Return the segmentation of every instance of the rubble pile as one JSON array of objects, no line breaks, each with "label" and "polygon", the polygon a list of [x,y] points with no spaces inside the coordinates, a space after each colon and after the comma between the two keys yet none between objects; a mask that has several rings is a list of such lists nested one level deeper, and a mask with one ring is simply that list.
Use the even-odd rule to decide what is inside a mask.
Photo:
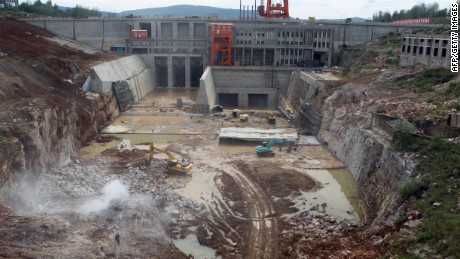
[{"label": "rubble pile", "polygon": [[[180,258],[185,256],[176,249],[170,249],[174,246],[170,237],[171,229],[181,233],[190,226],[190,222],[202,215],[205,211],[203,206],[175,193],[174,189],[183,187],[184,183],[166,183],[165,163],[156,161],[147,167],[138,167],[126,166],[117,170],[110,169],[111,159],[103,155],[61,167],[56,167],[39,176],[24,175],[10,184],[4,186],[0,191],[1,196],[6,205],[14,209],[22,218],[15,220],[6,226],[15,233],[12,238],[16,245],[28,247],[64,247],[68,244],[73,245],[69,255],[77,255],[79,247],[92,247],[87,252],[94,256],[116,256],[113,240],[115,233],[120,233],[124,242],[131,247],[124,248],[123,254],[152,256],[156,258]],[[111,188],[106,187],[113,182],[119,183]],[[142,248],[153,242],[159,247],[151,246]],[[165,250],[165,254],[160,254],[160,250]],[[125,191],[127,195],[119,195]]]},{"label": "rubble pile", "polygon": [[312,208],[310,211],[306,211],[294,217],[290,218],[287,222],[292,228],[282,234],[281,239],[283,250],[282,252],[283,256],[290,257],[295,255],[300,256],[311,256],[321,258],[359,258],[377,258],[379,247],[383,241],[381,237],[369,235],[367,238],[364,234],[358,235],[358,231],[362,228],[352,221],[346,220],[339,220],[331,216]]}]

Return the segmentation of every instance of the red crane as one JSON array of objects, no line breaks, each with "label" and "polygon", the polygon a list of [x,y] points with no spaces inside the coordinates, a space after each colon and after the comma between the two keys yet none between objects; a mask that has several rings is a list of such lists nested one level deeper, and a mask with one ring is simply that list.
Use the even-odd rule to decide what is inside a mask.
[{"label": "red crane", "polygon": [[260,4],[257,8],[259,15],[266,18],[280,18],[289,19],[289,7],[288,0],[283,0],[284,4],[282,6],[280,3],[272,4],[272,0],[267,0],[267,6],[265,11],[265,9],[264,0],[261,0]]}]

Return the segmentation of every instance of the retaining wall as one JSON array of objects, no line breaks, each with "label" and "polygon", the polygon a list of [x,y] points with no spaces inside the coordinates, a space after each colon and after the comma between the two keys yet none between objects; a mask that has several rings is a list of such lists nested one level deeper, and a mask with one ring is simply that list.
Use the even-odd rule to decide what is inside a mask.
[{"label": "retaining wall", "polygon": [[[126,86],[131,90],[133,96],[132,100],[134,103],[152,91],[154,86],[153,85],[154,79],[152,70],[145,65],[140,57],[135,55],[108,62],[93,67],[91,70],[91,90],[100,93],[112,93],[112,85],[118,82],[126,82]],[[123,105],[123,107],[127,107],[130,105]]]},{"label": "retaining wall", "polygon": [[192,107],[192,113],[198,113],[209,114],[213,106],[216,105],[216,94],[214,82],[213,75],[211,71],[211,67],[207,67],[205,71],[200,79],[200,86],[198,90],[197,97],[195,103]]}]

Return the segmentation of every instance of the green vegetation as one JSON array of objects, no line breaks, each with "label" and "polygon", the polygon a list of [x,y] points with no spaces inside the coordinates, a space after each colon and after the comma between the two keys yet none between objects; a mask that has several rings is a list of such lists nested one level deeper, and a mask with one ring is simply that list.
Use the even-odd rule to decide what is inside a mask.
[{"label": "green vegetation", "polygon": [[421,190],[421,183],[422,183],[420,179],[409,178],[408,180],[407,180],[399,186],[399,192],[404,199],[408,199],[412,196],[416,197],[420,197],[422,191]]},{"label": "green vegetation", "polygon": [[383,106],[381,106],[376,109],[376,113],[386,113],[386,108]]},{"label": "green vegetation", "polygon": [[[102,13],[96,8],[90,9],[81,5],[77,5],[73,8],[60,7],[56,4],[53,5],[52,1],[50,0],[44,3],[41,2],[41,0],[36,0],[35,2],[27,1],[20,4],[18,8],[8,7],[5,8],[6,12],[13,15],[22,12],[33,14],[38,16],[61,17],[85,18],[92,17],[102,17]],[[115,16],[115,13],[108,13],[108,16]]]},{"label": "green vegetation", "polygon": [[399,89],[409,87],[415,87],[421,92],[432,92],[435,85],[447,82],[453,79],[457,74],[450,72],[450,69],[444,68],[436,68],[434,69],[429,69],[424,71],[416,76],[406,77],[399,78],[398,80],[388,83],[388,86],[393,89]]},{"label": "green vegetation", "polygon": [[405,251],[405,243],[401,241],[401,238],[399,237],[394,237],[389,241],[390,245],[388,251],[391,255],[396,256],[396,258],[407,259],[419,259],[422,258],[416,255],[413,255]]},{"label": "green vegetation", "polygon": [[439,9],[439,3],[426,4],[422,3],[420,4],[414,5],[411,9],[407,10],[394,11],[392,14],[388,11],[380,11],[374,14],[371,21],[378,22],[391,22],[395,20],[407,19],[424,18],[433,18],[433,22],[449,23],[451,21],[447,18],[449,15],[449,8]]},{"label": "green vegetation", "polygon": [[15,144],[11,141],[11,139],[3,137],[0,136],[0,152],[1,154],[10,155],[14,153],[16,149],[16,148]]},{"label": "green vegetation", "polygon": [[395,130],[396,128],[396,139],[394,145],[397,150],[417,151],[419,149],[418,144],[419,144],[415,139],[413,133],[416,132],[416,128],[411,123],[405,122],[401,122],[396,125]]},{"label": "green vegetation", "polygon": [[335,75],[345,78],[362,75],[375,72],[375,69],[379,69],[399,66],[399,60],[397,56],[401,43],[401,34],[390,33],[389,35],[379,40],[368,45],[364,45],[344,48],[338,57],[338,64],[344,68],[340,73]]},{"label": "green vegetation", "polygon": [[460,111],[460,102],[456,102],[458,103],[454,103],[448,106],[449,109],[457,109],[455,110]]},{"label": "green vegetation", "polygon": [[[409,200],[409,207],[419,211],[423,216],[423,222],[417,232],[415,237],[409,241],[407,245],[412,247],[416,247],[427,243],[432,245],[436,252],[440,254],[444,257],[453,256],[453,258],[459,258],[460,254],[460,218],[458,202],[460,187],[460,144],[445,141],[438,137],[431,139],[413,139],[414,144],[407,146],[400,145],[395,147],[399,150],[408,151],[418,151],[419,157],[419,163],[413,174],[419,176],[411,178],[401,185],[400,192],[403,198]],[[389,250],[398,251],[397,247],[404,245],[394,243],[395,248]]]},{"label": "green vegetation", "polygon": [[447,96],[458,97],[460,96],[460,82],[453,82],[449,84],[448,89],[443,93]]}]

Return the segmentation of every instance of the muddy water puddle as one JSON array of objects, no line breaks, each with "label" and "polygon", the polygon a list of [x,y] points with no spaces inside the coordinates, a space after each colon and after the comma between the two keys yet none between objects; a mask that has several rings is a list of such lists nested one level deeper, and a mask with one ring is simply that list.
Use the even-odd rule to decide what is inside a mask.
[{"label": "muddy water puddle", "polygon": [[[123,133],[166,133],[185,133],[190,132],[190,126],[191,120],[187,117],[180,117],[158,116],[118,116],[113,123],[104,129],[103,129],[102,133],[110,134]],[[191,131],[192,133],[196,133],[196,129],[195,131]],[[198,127],[192,127],[195,129]]]},{"label": "muddy water puddle", "polygon": [[360,206],[360,201],[358,195],[358,186],[351,173],[348,169],[335,169],[333,170],[328,170],[331,175],[339,184],[343,193],[348,201],[349,201],[354,210],[358,215],[359,219],[363,219],[364,215],[362,210]]},{"label": "muddy water puddle", "polygon": [[217,173],[215,172],[210,172],[197,171],[200,169],[194,168],[191,175],[181,176],[183,175],[168,175],[167,182],[179,184],[184,186],[183,188],[175,189],[175,192],[182,196],[193,200],[193,201],[205,204],[208,210],[211,203],[217,199],[221,200],[223,203],[223,199],[222,195],[218,189],[214,179]]},{"label": "muddy water puddle", "polygon": [[193,103],[197,92],[196,90],[182,89],[159,89],[157,88],[141,99],[136,105],[142,105],[156,107],[165,107],[172,106],[176,105],[178,98],[182,99],[182,103]]},{"label": "muddy water puddle", "polygon": [[218,144],[217,147],[220,152],[225,153],[248,153],[248,152],[256,154],[255,153],[255,147],[261,144],[241,144],[237,145],[229,144]]},{"label": "muddy water puddle", "polygon": [[[364,216],[359,206],[359,200],[357,194],[357,187],[355,182],[352,177],[351,173],[346,169],[338,169],[336,170],[308,170],[304,172],[320,183],[323,187],[318,190],[310,192],[300,192],[303,194],[291,200],[296,204],[295,206],[300,212],[309,210],[313,207],[317,207],[317,210],[339,219],[344,219],[358,221]],[[285,215],[289,217],[294,215]]]},{"label": "muddy water puddle", "polygon": [[118,140],[113,140],[109,142],[105,143],[101,143],[93,142],[88,146],[86,146],[80,149],[82,156],[86,158],[93,157],[107,150],[115,147],[121,143],[123,139],[129,139],[132,145],[137,145],[143,143],[150,143],[152,142],[156,144],[160,144],[164,145],[172,143],[179,141],[185,137],[182,135],[169,135],[163,134],[165,135],[147,134],[101,134],[101,136],[110,136],[120,139]]},{"label": "muddy water puddle", "polygon": [[[217,187],[218,181],[216,184],[215,180],[216,172],[207,173],[194,169],[192,175],[168,175],[167,182],[176,184],[184,188],[175,189],[175,192],[184,197],[186,197],[194,201],[205,205],[207,211],[223,211],[221,207],[224,202],[222,195]],[[216,257],[215,254],[215,250],[205,246],[200,245],[197,239],[196,235],[189,235],[184,239],[173,240],[176,247],[186,254],[191,254],[195,258],[221,258],[220,256]],[[222,202],[214,202],[217,200]]]},{"label": "muddy water puddle", "polygon": [[214,258],[219,259],[222,257],[218,256],[216,258],[215,253],[216,251],[208,247],[200,245],[196,236],[197,235],[188,235],[186,238],[182,239],[173,240],[175,246],[181,250],[183,252],[188,255],[189,254],[193,255],[193,258],[198,259],[210,259]]}]

